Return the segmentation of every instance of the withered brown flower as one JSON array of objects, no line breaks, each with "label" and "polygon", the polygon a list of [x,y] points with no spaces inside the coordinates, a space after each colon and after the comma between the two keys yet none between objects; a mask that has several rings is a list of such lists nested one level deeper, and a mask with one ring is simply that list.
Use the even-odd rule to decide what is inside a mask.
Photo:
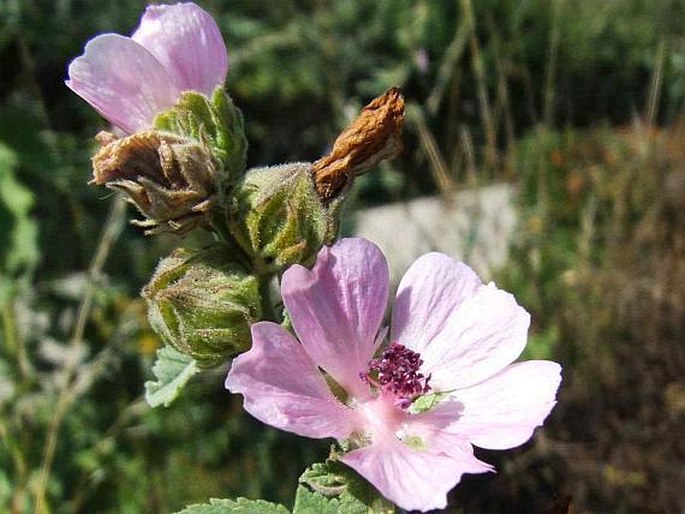
[{"label": "withered brown flower", "polygon": [[354,177],[364,173],[384,160],[396,157],[402,151],[401,132],[404,121],[404,100],[399,88],[393,87],[366,105],[355,120],[338,136],[330,153],[313,163],[313,170],[317,191],[326,203],[339,194]]},{"label": "withered brown flower", "polygon": [[218,164],[208,149],[197,141],[169,133],[150,130],[119,139],[108,133],[100,133],[96,138],[103,146],[92,159],[94,177],[92,182],[124,193],[127,199],[145,216],[146,220],[133,220],[134,224],[146,228],[146,234],[168,231],[182,235],[205,221],[211,209],[219,201]]}]

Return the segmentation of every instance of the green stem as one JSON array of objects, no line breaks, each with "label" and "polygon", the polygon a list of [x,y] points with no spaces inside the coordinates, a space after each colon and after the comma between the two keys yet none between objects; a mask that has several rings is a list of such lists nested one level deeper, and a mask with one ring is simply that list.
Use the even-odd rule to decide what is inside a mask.
[{"label": "green stem", "polygon": [[271,294],[271,284],[273,277],[272,273],[268,275],[261,275],[259,279],[259,290],[262,314],[262,319],[275,322],[280,324],[282,321],[282,315],[279,314],[272,301]]},{"label": "green stem", "polygon": [[8,453],[12,456],[14,472],[13,481],[14,489],[12,493],[10,502],[11,506],[10,512],[21,512],[21,505],[25,503],[26,487],[28,482],[26,461],[21,449],[21,445],[16,442],[17,440],[11,432],[11,430],[4,421],[4,415],[0,417],[0,441],[6,446]]},{"label": "green stem", "polygon": [[247,241],[240,237],[240,231],[232,230],[229,214],[225,206],[219,206],[213,213],[211,219],[209,228],[218,240],[228,248],[232,260],[241,264],[248,270],[253,270],[251,257],[250,246]]}]

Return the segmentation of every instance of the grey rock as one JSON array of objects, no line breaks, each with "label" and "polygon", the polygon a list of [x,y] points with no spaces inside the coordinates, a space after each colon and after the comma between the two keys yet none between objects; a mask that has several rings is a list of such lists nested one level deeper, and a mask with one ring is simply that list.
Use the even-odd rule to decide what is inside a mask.
[{"label": "grey rock", "polygon": [[357,211],[355,221],[356,226],[355,235],[375,242],[384,252],[389,262],[392,280],[397,283],[405,271],[418,256],[431,251],[439,251],[468,264],[485,280],[491,279],[494,272],[505,265],[508,255],[509,244],[513,236],[517,220],[515,205],[516,188],[508,184],[497,184],[458,192],[449,197],[429,197]]}]

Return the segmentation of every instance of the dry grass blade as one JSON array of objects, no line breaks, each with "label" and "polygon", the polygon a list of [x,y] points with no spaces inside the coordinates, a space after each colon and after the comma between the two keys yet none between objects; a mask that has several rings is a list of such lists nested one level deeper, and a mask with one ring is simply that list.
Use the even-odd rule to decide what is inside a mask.
[{"label": "dry grass blade", "polygon": [[410,120],[416,127],[419,137],[421,147],[425,152],[427,158],[436,183],[441,193],[447,196],[455,189],[456,185],[449,171],[449,168],[439,148],[435,137],[428,127],[424,118],[423,113],[419,107],[412,105],[410,111]]}]

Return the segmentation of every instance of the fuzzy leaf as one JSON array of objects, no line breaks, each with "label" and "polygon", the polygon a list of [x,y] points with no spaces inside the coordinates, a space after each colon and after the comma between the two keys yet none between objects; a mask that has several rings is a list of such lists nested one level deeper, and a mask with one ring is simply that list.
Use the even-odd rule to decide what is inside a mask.
[{"label": "fuzzy leaf", "polygon": [[281,505],[271,503],[261,500],[250,500],[243,498],[239,498],[235,500],[227,499],[210,499],[209,503],[191,505],[176,514],[289,514],[289,511]]},{"label": "fuzzy leaf", "polygon": [[306,470],[300,477],[293,512],[297,514],[319,513],[326,514],[334,514],[342,512],[352,514],[391,514],[395,512],[394,506],[379,494],[371,485],[349,468],[337,462],[329,460],[325,463],[317,463]]},{"label": "fuzzy leaf", "polygon": [[145,384],[145,398],[149,405],[154,408],[160,405],[169,406],[177,397],[190,378],[199,371],[196,362],[190,357],[176,350],[169,346],[165,346],[157,351],[157,359],[152,369],[157,381],[147,381]]}]

